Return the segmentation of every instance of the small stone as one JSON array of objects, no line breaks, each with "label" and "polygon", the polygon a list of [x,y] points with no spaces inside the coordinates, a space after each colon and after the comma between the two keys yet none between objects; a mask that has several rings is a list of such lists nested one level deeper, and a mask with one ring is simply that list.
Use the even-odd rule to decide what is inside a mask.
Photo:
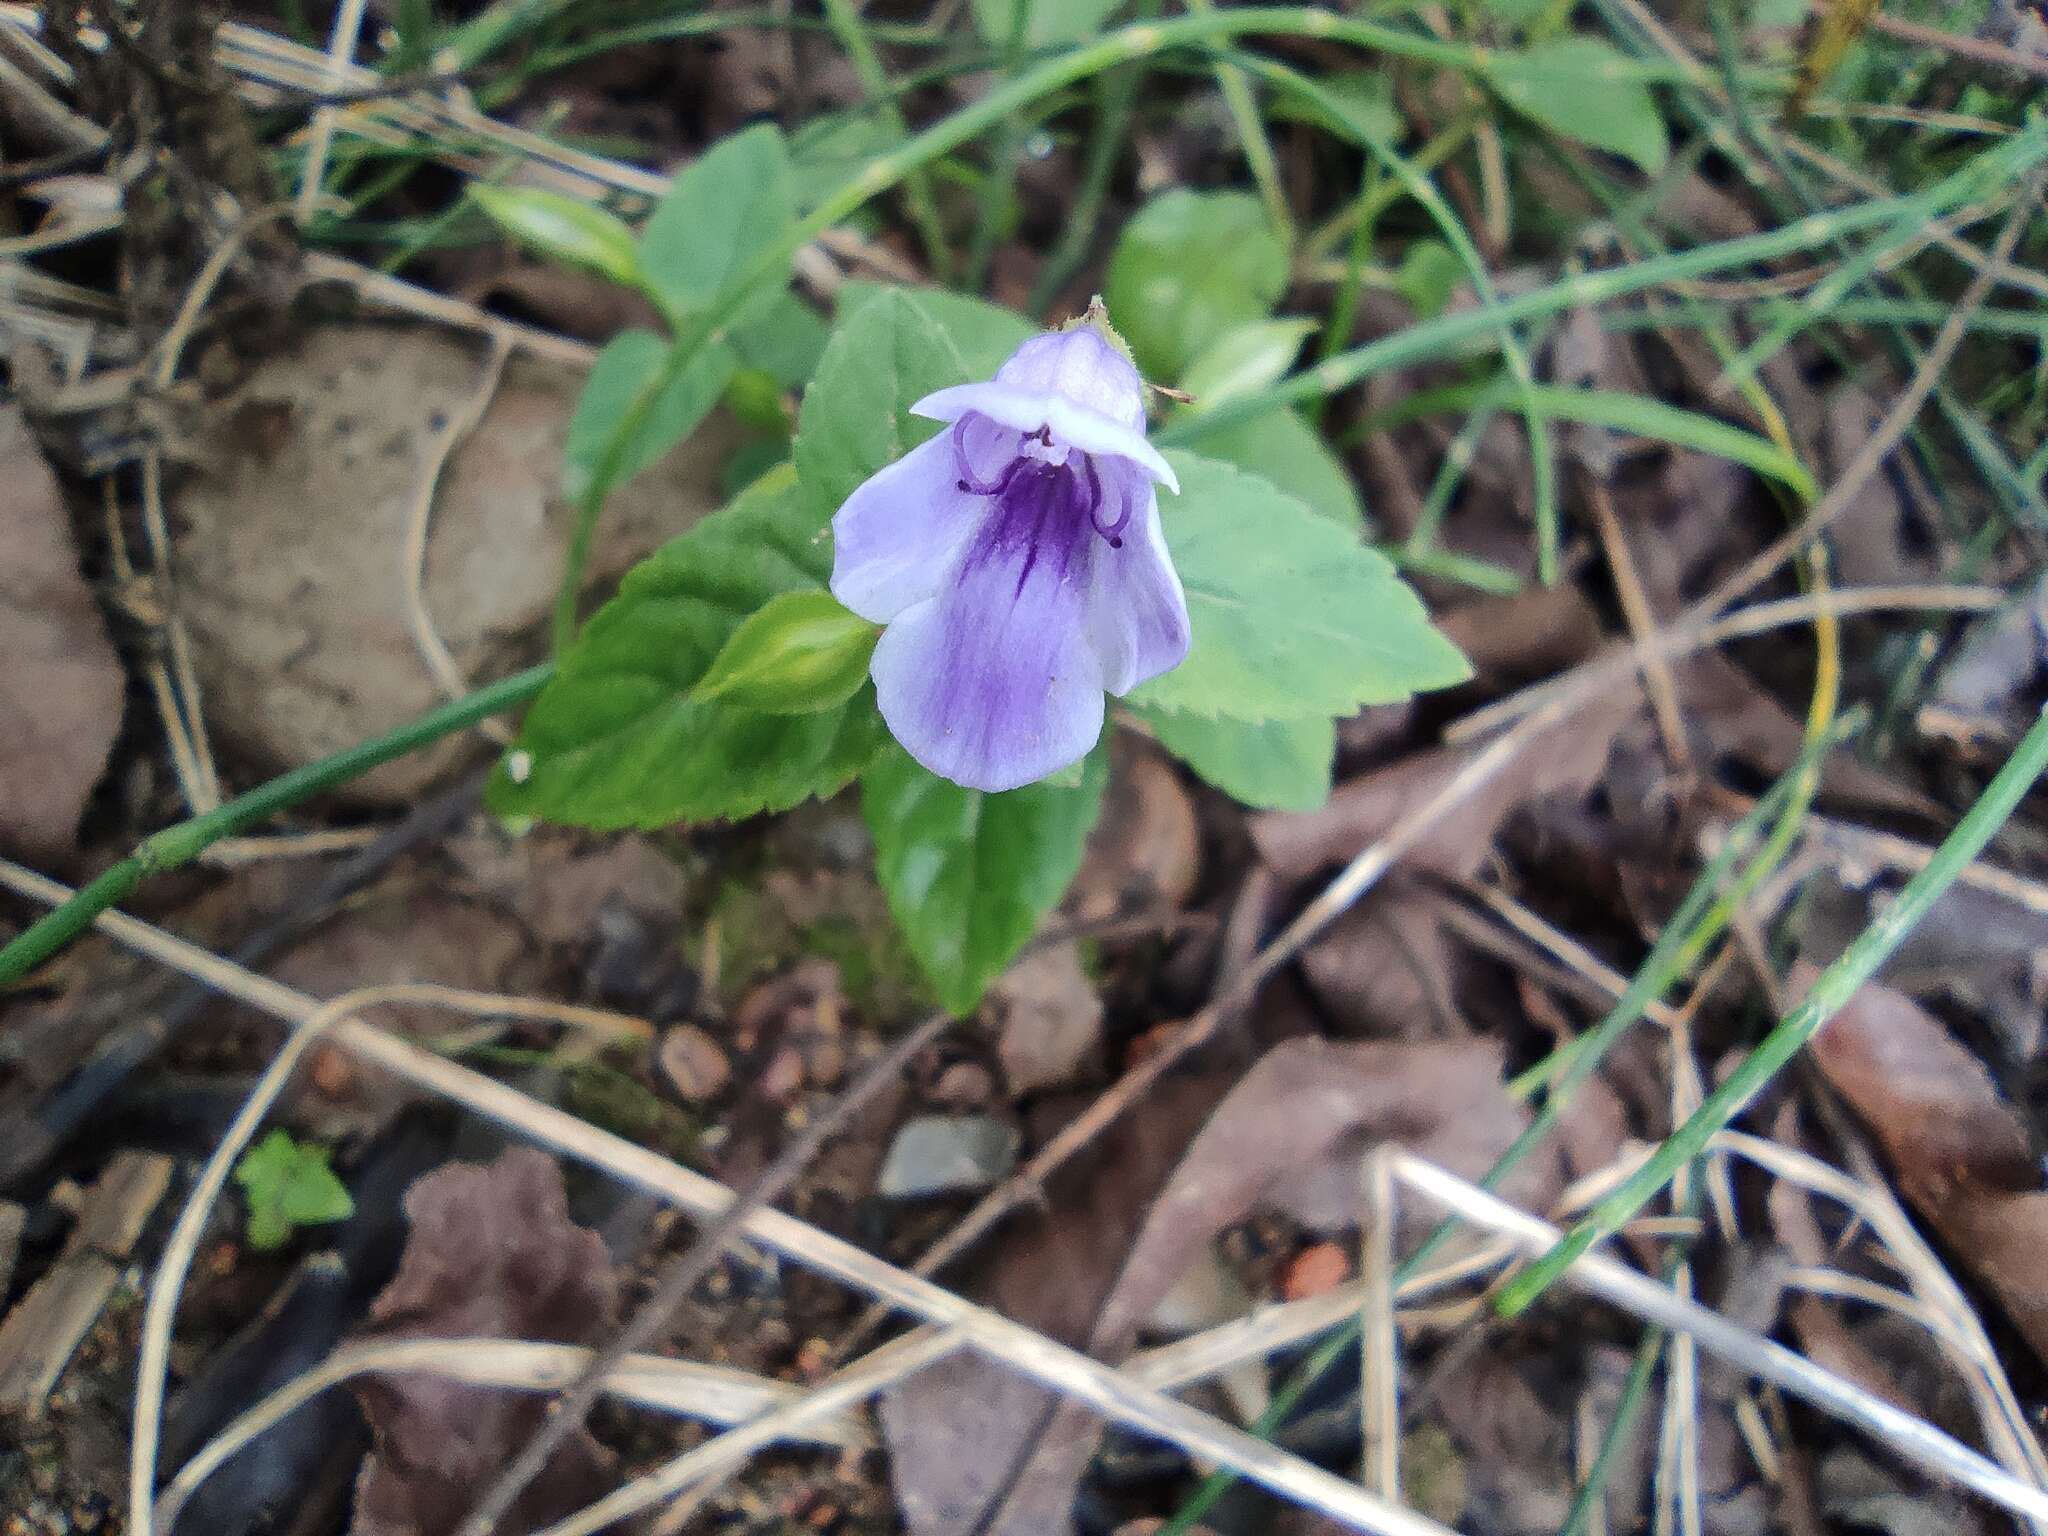
[{"label": "small stone", "polygon": [[717,1097],[730,1083],[732,1074],[729,1059],[723,1048],[702,1028],[686,1024],[673,1027],[664,1033],[659,1046],[658,1057],[662,1070],[679,1097],[687,1102],[701,1104]]},{"label": "small stone", "polygon": [[1017,962],[991,987],[990,996],[1003,1018],[998,1050],[1010,1092],[1014,1097],[1067,1084],[1085,1072],[1099,1048],[1105,1006],[1081,962],[1078,944],[1066,943],[1037,950]]},{"label": "small stone", "polygon": [[843,1079],[847,1065],[846,1047],[833,1035],[807,1033],[795,1043],[803,1064],[806,1081],[814,1088],[827,1089],[834,1087]]},{"label": "small stone", "polygon": [[934,1103],[946,1108],[958,1110],[971,1110],[983,1108],[992,1100],[994,1093],[993,1075],[979,1063],[962,1061],[951,1064],[944,1069],[930,1088],[929,1097]]},{"label": "small stone", "polygon": [[793,1045],[785,1044],[776,1050],[757,1078],[756,1085],[761,1096],[772,1103],[783,1104],[794,1098],[804,1084],[804,1064],[802,1056]]},{"label": "small stone", "polygon": [[359,1078],[355,1068],[345,1051],[327,1044],[320,1044],[313,1047],[307,1070],[309,1081],[316,1092],[329,1100],[344,1101],[353,1096]]},{"label": "small stone", "polygon": [[1350,1259],[1345,1250],[1335,1243],[1322,1242],[1304,1249],[1287,1262],[1281,1277],[1281,1292],[1286,1300],[1293,1301],[1327,1293],[1345,1282],[1351,1274]]},{"label": "small stone", "polygon": [[893,1140],[878,1179],[878,1192],[886,1198],[916,1198],[947,1193],[980,1191],[992,1187],[1015,1167],[1021,1140],[1015,1127],[989,1116],[920,1116],[906,1123]]}]

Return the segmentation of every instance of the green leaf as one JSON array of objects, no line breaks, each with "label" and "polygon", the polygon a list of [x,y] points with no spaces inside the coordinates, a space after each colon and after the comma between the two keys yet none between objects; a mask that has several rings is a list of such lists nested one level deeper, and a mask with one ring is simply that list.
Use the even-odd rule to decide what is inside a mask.
[{"label": "green leaf", "polygon": [[1669,156],[1668,133],[1656,99],[1635,63],[1608,43],[1590,36],[1570,35],[1539,43],[1521,52],[1491,55],[1488,71],[1492,85],[1508,104],[1559,135],[1627,157],[1648,173],[1660,172]]},{"label": "green leaf", "polygon": [[954,345],[973,379],[989,379],[1023,342],[1041,331],[1031,321],[1011,310],[981,299],[939,288],[915,288],[853,279],[842,286],[838,298],[838,314],[844,321],[878,297],[894,295],[913,305],[936,323]]},{"label": "green leaf", "polygon": [[787,290],[777,293],[761,312],[735,326],[729,334],[732,347],[742,364],[766,373],[783,390],[796,390],[815,375],[829,334],[823,318]]},{"label": "green leaf", "polygon": [[985,41],[997,47],[1007,47],[1014,36],[1018,20],[1018,5],[1023,7],[1023,43],[1026,48],[1075,43],[1092,36],[1120,7],[1124,0],[973,0],[972,7],[977,27]]},{"label": "green leaf", "polygon": [[878,876],[893,915],[945,1008],[965,1014],[1026,942],[1042,917],[1057,904],[1079,867],[1088,833],[1097,817],[1106,776],[1106,752],[1100,747],[1086,761],[1078,788],[1041,783],[996,795],[966,789],[927,772],[900,750],[890,750],[862,775],[862,806],[875,844]]},{"label": "green leaf", "polygon": [[923,395],[944,387],[987,378],[1032,330],[1026,322],[991,306],[884,287],[854,295],[856,303],[834,331],[800,407],[794,456],[805,491],[827,516],[867,478],[940,430],[938,424],[911,415],[908,408]]},{"label": "green leaf", "polygon": [[563,261],[591,268],[621,285],[639,287],[640,275],[634,237],[628,225],[609,212],[575,198],[538,189],[471,185],[469,195],[494,222],[528,246]]},{"label": "green leaf", "polygon": [[[672,317],[701,312],[781,236],[795,216],[788,149],[778,128],[761,123],[721,141],[683,171],[649,217],[640,240],[640,263],[646,286]],[[779,281],[786,286],[787,270]]]},{"label": "green leaf", "polygon": [[1443,241],[1424,239],[1411,243],[1394,278],[1394,286],[1415,312],[1419,319],[1433,319],[1442,313],[1459,286],[1468,279],[1467,269],[1458,255]]},{"label": "green leaf", "polygon": [[1212,719],[1156,709],[1140,709],[1138,713],[1150,726],[1159,742],[1203,778],[1250,808],[1308,812],[1324,804],[1331,787],[1335,741],[1335,722],[1325,717],[1253,722],[1223,718]]},{"label": "green leaf", "polygon": [[729,705],[775,714],[807,714],[846,702],[863,685],[880,628],[850,612],[825,590],[797,590],[776,596],[740,624],[692,691],[696,700],[720,699]]},{"label": "green leaf", "polygon": [[1372,141],[1399,143],[1406,127],[1394,98],[1393,76],[1385,69],[1362,69],[1317,76],[1320,91],[1315,97],[1282,81],[1275,92],[1273,116],[1307,123],[1357,143]]},{"label": "green leaf", "polygon": [[243,1154],[234,1174],[243,1191],[247,1210],[246,1232],[250,1246],[262,1252],[283,1246],[297,1229],[345,1220],[355,1211],[350,1193],[331,1169],[327,1150],[319,1146],[297,1142],[280,1128]]},{"label": "green leaf", "polygon": [[800,213],[809,213],[875,160],[899,148],[904,137],[873,111],[867,109],[813,118],[792,131],[789,142],[795,203]]},{"label": "green leaf", "polygon": [[1204,456],[1236,466],[1270,481],[1275,487],[1347,529],[1359,529],[1367,515],[1349,471],[1319,433],[1296,410],[1281,408],[1203,433],[1199,440]]},{"label": "green leaf", "polygon": [[1260,479],[1223,464],[1184,453],[1167,454],[1183,485],[1179,498],[1161,498],[1164,534],[1185,588],[1192,627],[1191,651],[1182,665],[1135,690],[1132,703],[1209,717],[1224,716],[1251,721],[1347,715],[1364,705],[1397,702],[1418,691],[1463,683],[1472,673],[1462,654],[1431,625],[1420,601],[1384,557],[1363,547],[1357,536]]},{"label": "green leaf", "polygon": [[868,684],[840,706],[802,715],[771,715],[693,696],[705,673],[744,621],[783,592],[822,589],[831,568],[823,521],[785,466],[766,473],[731,503],[627,573],[617,596],[591,619],[527,715],[519,739],[491,782],[489,801],[496,812],[596,828],[653,827],[782,809],[844,787],[868,765],[887,740]]},{"label": "green leaf", "polygon": [[1285,375],[1307,337],[1317,329],[1317,322],[1307,319],[1289,318],[1251,322],[1228,331],[1197,356],[1179,381],[1180,387],[1194,397],[1190,407],[1198,412],[1235,397],[1259,392],[1278,382]]},{"label": "green leaf", "polygon": [[1288,259],[1284,244],[1269,225],[1256,197],[1246,193],[1208,193],[1177,189],[1153,198],[1127,224],[1111,260],[1104,289],[1112,321],[1133,348],[1141,370],[1156,380],[1178,380],[1193,359],[1235,326],[1266,317],[1287,285]]},{"label": "green leaf", "polygon": [[[600,352],[584,384],[566,433],[564,488],[571,500],[580,499],[601,469],[611,438],[643,391],[650,386],[665,366],[671,348],[665,338],[648,331],[625,331],[614,337]],[[663,389],[629,441],[619,465],[613,490],[651,466],[692,432],[719,400],[738,365],[729,346],[709,344]]]}]

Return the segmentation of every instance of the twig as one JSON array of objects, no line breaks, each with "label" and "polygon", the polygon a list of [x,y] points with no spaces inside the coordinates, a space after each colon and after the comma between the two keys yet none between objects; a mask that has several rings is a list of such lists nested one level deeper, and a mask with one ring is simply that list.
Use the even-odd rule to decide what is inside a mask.
[{"label": "twig", "polygon": [[[90,1058],[56,1090],[42,1097],[25,1123],[15,1123],[0,1147],[0,1189],[9,1188],[46,1163],[119,1088],[132,1072],[158,1052],[213,1003],[212,988],[188,983],[176,989],[159,1007],[153,998],[123,1009],[123,1023],[95,1047]],[[261,964],[413,848],[440,835],[467,814],[476,803],[482,780],[473,779],[422,804],[395,824],[373,834],[371,842],[295,895],[277,914],[234,946],[230,958],[243,967]]]},{"label": "twig", "polygon": [[[1844,617],[1894,611],[1971,613],[1992,611],[2012,601],[2007,591],[1985,587],[1947,587],[1927,585],[1838,589],[1753,604],[1717,619],[1699,620],[1695,609],[1687,612],[1692,616],[1660,632],[1648,647],[1672,659],[1782,627],[1809,623],[1822,614]],[[1642,666],[1644,658],[1633,644],[1612,648],[1567,673],[1533,685],[1462,717],[1444,730],[1445,740],[1453,743],[1486,736],[1563,695],[1587,696],[1619,683]]]},{"label": "twig", "polygon": [[[567,1385],[583,1371],[591,1352],[579,1346],[498,1338],[383,1340],[344,1346],[236,1417],[187,1462],[159,1497],[156,1518],[162,1528],[174,1531],[184,1504],[220,1466],[310,1400],[348,1381],[367,1374],[420,1374],[451,1381],[528,1391],[553,1391]],[[789,1384],[727,1368],[650,1355],[634,1355],[605,1379],[606,1394],[637,1405],[726,1425],[741,1423],[808,1401],[809,1395]],[[794,1425],[783,1422],[779,1438],[848,1449],[864,1449],[872,1438],[858,1422],[814,1413]]]},{"label": "twig", "polygon": [[1400,1500],[1399,1458],[1401,1425],[1398,1392],[1398,1338],[1395,1324],[1394,1229],[1397,1218],[1395,1184],[1387,1146],[1380,1147],[1364,1160],[1361,1170],[1364,1226],[1361,1254],[1363,1293],[1359,1306],[1361,1337],[1361,1479],[1385,1499]]},{"label": "twig", "polygon": [[120,902],[149,876],[191,862],[213,843],[247,831],[277,811],[357,777],[424,744],[533,697],[553,673],[545,663],[488,686],[344,752],[288,772],[211,811],[146,837],[129,855],[74,894],[73,898],[29,927],[0,950],[0,989],[11,985],[86,928],[97,915]]},{"label": "twig", "polygon": [[769,1208],[814,1161],[821,1150],[878,1091],[904,1073],[916,1057],[956,1022],[949,1013],[933,1014],[868,1067],[825,1114],[816,1117],[741,1194],[722,1209],[689,1247],[667,1264],[647,1298],[622,1329],[595,1354],[582,1375],[551,1407],[550,1416],[500,1475],[490,1483],[458,1530],[458,1536],[488,1536],[533,1478],[543,1470],[563,1440],[580,1428],[602,1390],[605,1378],[627,1355],[647,1348],[667,1326],[685,1296],[759,1210]]},{"label": "twig", "polygon": [[[295,216],[301,227],[310,222],[316,210],[339,108],[324,105],[314,113],[295,205]],[[346,67],[353,61],[368,0],[341,0],[335,14],[326,55],[331,90],[347,89],[351,82]]]},{"label": "twig", "polygon": [[1773,541],[1687,610],[1686,619],[1717,612],[1767,579],[1843,514],[1889,457],[1937,386],[1968,331],[1973,314],[1984,304],[1996,282],[1995,269],[2011,256],[2045,180],[2039,170],[2030,173],[1990,250],[1988,264],[1975,272],[1900,394],[1825,493],[1793,528]]},{"label": "twig", "polygon": [[1656,633],[1656,621],[1607,487],[1591,465],[1583,465],[1582,476],[1629,632],[1643,661],[1642,676],[1664,746],[1668,766],[1674,775],[1684,777],[1691,771],[1691,759],[1670,662],[1645,643]]},{"label": "twig", "polygon": [[[478,383],[468,400],[429,437],[420,479],[407,519],[401,554],[401,567],[408,624],[422,659],[443,693],[451,702],[463,698],[472,688],[435,627],[425,597],[425,570],[433,505],[443,471],[455,448],[475,430],[495,399],[512,349],[510,341],[501,334],[492,334]],[[513,735],[500,721],[486,718],[476,727],[496,745],[509,745]]]},{"label": "twig", "polygon": [[1547,1254],[1499,1292],[1496,1308],[1509,1317],[1526,1308],[1572,1258],[1620,1227],[1683,1166],[1691,1161],[1710,1138],[1729,1124],[1875,972],[1939,896],[2009,818],[2048,763],[2048,714],[2042,716],[1940,847],[1935,857],[1814,982],[1804,1001],[1769,1032],[1718,1086],[1698,1111],[1667,1138],[1626,1185],[1605,1199]]},{"label": "twig", "polygon": [[[201,815],[219,807],[222,789],[210,749],[199,682],[177,593],[162,487],[163,457],[161,448],[151,444],[141,461],[141,508],[163,614],[174,687],[160,692],[166,730],[189,810]],[[289,211],[279,206],[255,211],[238,222],[206,256],[157,346],[149,377],[159,394],[170,390],[186,346],[210,300],[238,254],[256,230]]]},{"label": "twig", "polygon": [[421,1002],[480,1015],[505,1015],[545,1021],[618,1024],[630,1022],[592,1010],[528,999],[462,991],[430,984],[402,983],[358,989],[303,1013],[286,1043],[256,1083],[201,1174],[167,1242],[146,1300],[137,1369],[130,1464],[130,1530],[140,1533],[154,1533],[153,1488],[172,1333],[180,1293],[214,1206],[241,1154],[286,1086],[306,1051],[329,1030],[360,1008],[394,1002]]},{"label": "twig", "polygon": [[[808,1267],[891,1302],[930,1323],[961,1330],[973,1346],[1056,1392],[1071,1395],[1106,1416],[1177,1445],[1189,1454],[1221,1463],[1283,1496],[1343,1520],[1372,1536],[1449,1536],[1444,1527],[1406,1510],[1392,1508],[1353,1485],[1140,1383],[1089,1357],[882,1261],[850,1243],[770,1207],[755,1210],[743,1224],[747,1235]],[[705,1219],[724,1213],[737,1198],[730,1188],[404,1039],[349,1017],[327,1027],[328,1040],[418,1086],[508,1125],[531,1139],[598,1166]],[[123,914],[101,911],[94,924],[125,944],[208,981],[225,993],[282,1018],[301,1022],[320,1011],[316,1000],[275,980],[241,970],[196,946]],[[0,859],[0,884],[45,902],[65,901],[67,887]]]},{"label": "twig", "polygon": [[1972,35],[1951,32],[1878,10],[1868,20],[1869,29],[1915,45],[1931,48],[1996,68],[2048,80],[2048,56],[2030,53]]},{"label": "twig", "polygon": [[839,1371],[803,1398],[766,1414],[689,1451],[564,1520],[546,1528],[537,1536],[586,1536],[689,1489],[692,1495],[666,1511],[650,1536],[676,1531],[719,1485],[718,1474],[730,1474],[758,1449],[791,1437],[816,1420],[840,1413],[957,1351],[967,1340],[958,1329],[923,1329],[887,1344]]},{"label": "twig", "polygon": [[[1618,1262],[1596,1253],[1578,1254],[1563,1274],[1577,1287],[1664,1328],[1690,1335],[1705,1349],[1745,1371],[1873,1435],[1918,1466],[1980,1492],[2006,1508],[2037,1519],[2048,1518],[2048,1493],[2019,1479],[1941,1431],[1806,1360],[1785,1347],[1754,1334]],[[1395,1153],[1395,1170],[1400,1183],[1430,1197],[1453,1214],[1512,1240],[1528,1255],[1544,1254],[1564,1235],[1555,1227],[1448,1172],[1411,1155]]]}]

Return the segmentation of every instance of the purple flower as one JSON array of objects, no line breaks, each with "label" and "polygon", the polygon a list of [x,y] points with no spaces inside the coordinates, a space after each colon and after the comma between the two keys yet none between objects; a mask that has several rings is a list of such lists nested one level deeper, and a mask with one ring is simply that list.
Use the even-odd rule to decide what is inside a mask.
[{"label": "purple flower", "polygon": [[1183,660],[1191,638],[1184,594],[1160,532],[1154,481],[1179,491],[1175,473],[1145,438],[1142,386],[1132,362],[1093,325],[1083,323],[1026,341],[989,382],[942,389],[916,402],[912,411],[951,427],[863,483],[835,514],[834,595],[858,615],[886,626],[871,661],[881,712],[895,738],[930,771],[970,788],[998,792],[1034,782],[1082,758],[1100,738],[1106,693],[1121,695]]}]

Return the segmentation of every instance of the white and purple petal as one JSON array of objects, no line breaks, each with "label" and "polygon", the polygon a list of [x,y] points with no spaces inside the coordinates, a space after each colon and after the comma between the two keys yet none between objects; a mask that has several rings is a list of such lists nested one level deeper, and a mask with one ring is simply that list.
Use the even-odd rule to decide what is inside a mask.
[{"label": "white and purple petal", "polygon": [[1146,440],[1141,427],[1128,426],[1100,412],[1059,395],[1025,390],[1000,382],[957,385],[927,395],[912,405],[912,413],[948,423],[975,412],[1027,435],[1047,427],[1059,443],[1088,454],[1129,459],[1177,492],[1177,476],[1164,458]]},{"label": "white and purple petal", "polygon": [[1154,486],[1135,468],[1113,461],[1102,466],[1103,507],[1095,514],[1098,528],[1115,529],[1115,540],[1105,539],[1096,550],[1089,596],[1089,625],[1108,693],[1121,696],[1145,681],[1177,666],[1188,654],[1191,632],[1184,591],[1163,538]]},{"label": "white and purple petal", "polygon": [[1142,433],[1145,421],[1143,383],[1133,363],[1093,325],[1081,324],[1028,339],[997,372],[994,382],[1030,393],[1056,396]]},{"label": "white and purple petal", "polygon": [[1035,484],[1012,488],[956,561],[938,595],[903,612],[884,631],[871,664],[881,712],[893,736],[928,770],[972,789],[1000,792],[1037,781],[1084,756],[1099,738],[1104,718],[1104,679],[1088,616],[1093,566],[1104,547],[1068,490],[1072,478],[1055,466],[1037,466]]},{"label": "white and purple petal", "polygon": [[830,589],[837,599],[862,618],[885,625],[910,606],[936,595],[959,551],[981,526],[988,508],[988,499],[961,487],[961,455],[983,483],[998,475],[1016,456],[1020,434],[983,417],[969,417],[959,429],[944,432],[873,475],[852,493],[833,517],[834,558]]}]

